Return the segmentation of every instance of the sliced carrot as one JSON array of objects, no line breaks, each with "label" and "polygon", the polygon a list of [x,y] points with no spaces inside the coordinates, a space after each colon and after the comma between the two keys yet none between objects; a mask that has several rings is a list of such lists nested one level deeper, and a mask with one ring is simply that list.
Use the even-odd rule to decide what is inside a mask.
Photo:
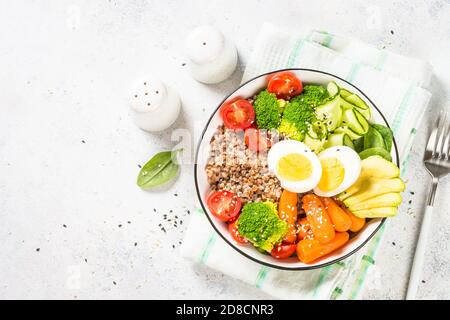
[{"label": "sliced carrot", "polygon": [[352,221],[352,224],[349,230],[353,232],[357,232],[361,230],[364,227],[366,220],[365,218],[360,218],[356,216],[341,202],[335,199],[334,199],[337,204],[347,213]]},{"label": "sliced carrot", "polygon": [[283,190],[280,198],[279,205],[279,217],[284,221],[286,221],[289,227],[289,231],[283,240],[286,243],[293,243],[297,240],[296,228],[296,224],[298,212],[297,207],[298,198],[297,193],[294,193],[287,190]]},{"label": "sliced carrot", "polygon": [[310,225],[315,238],[322,243],[327,243],[333,240],[335,235],[335,230],[333,226],[330,218],[324,206],[319,197],[313,194],[306,194],[302,199],[302,207],[306,214],[308,221]]},{"label": "sliced carrot", "polygon": [[355,232],[357,232],[361,230],[364,226],[366,221],[365,222],[365,218],[361,218],[354,215],[349,209],[344,207],[343,209],[348,215],[352,222],[352,224],[350,228],[350,231]]},{"label": "sliced carrot", "polygon": [[329,215],[334,226],[336,231],[341,232],[348,231],[352,225],[352,221],[347,213],[331,198],[325,197],[320,197]]},{"label": "sliced carrot", "polygon": [[306,217],[304,217],[299,220],[297,224],[297,241],[300,241],[304,239],[312,239],[313,237],[313,235],[309,222],[308,222]]},{"label": "sliced carrot", "polygon": [[310,263],[336,250],[344,245],[349,239],[349,234],[346,232],[337,232],[333,240],[326,244],[322,243],[316,239],[305,239],[300,241],[297,245],[297,255],[300,261],[306,263]]}]

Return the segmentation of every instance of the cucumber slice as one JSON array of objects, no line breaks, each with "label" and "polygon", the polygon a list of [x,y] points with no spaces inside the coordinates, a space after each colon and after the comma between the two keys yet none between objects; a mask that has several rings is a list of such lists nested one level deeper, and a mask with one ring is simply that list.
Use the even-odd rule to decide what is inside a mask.
[{"label": "cucumber slice", "polygon": [[358,95],[354,94],[351,95],[344,98],[347,102],[348,102],[356,106],[361,109],[369,109],[369,107],[365,102],[365,101],[361,99]]},{"label": "cucumber slice", "polygon": [[333,81],[334,82],[329,82],[327,86],[327,90],[330,97],[334,97],[339,94],[340,90],[336,83]]},{"label": "cucumber slice", "polygon": [[367,121],[370,121],[371,119],[371,112],[370,108],[366,109],[361,109],[357,107],[356,106],[356,110],[362,114]]},{"label": "cucumber slice", "polygon": [[375,129],[374,127],[370,127],[367,133],[364,137],[364,149],[375,148],[385,148],[385,145],[383,137],[380,132]]},{"label": "cucumber slice", "polygon": [[326,126],[328,131],[332,131],[340,125],[342,116],[342,110],[340,104],[340,99],[337,95],[335,98],[328,102],[316,108],[316,115],[317,119],[323,122]]},{"label": "cucumber slice", "polygon": [[368,132],[370,126],[366,118],[356,109],[354,109],[354,113],[355,113],[357,119],[364,131],[363,135],[364,134]]},{"label": "cucumber slice", "polygon": [[324,139],[315,139],[311,137],[307,134],[304,139],[303,143],[307,145],[313,152],[318,153],[324,149],[324,144],[325,146],[326,140]]},{"label": "cucumber slice", "polygon": [[340,88],[340,96],[345,99],[346,98],[349,96],[353,95],[354,94],[346,89],[342,88]]},{"label": "cucumber slice", "polygon": [[342,126],[337,128],[336,128],[334,132],[337,133],[344,133],[348,135],[352,140],[355,140],[362,137],[362,136],[356,133],[351,129],[347,126]]},{"label": "cucumber slice", "polygon": [[328,147],[338,146],[342,145],[350,147],[354,149],[354,145],[350,137],[345,133],[336,133],[329,135],[328,139],[324,146],[324,148],[330,148]]},{"label": "cucumber slice", "polygon": [[355,149],[354,143],[352,141],[350,137],[346,134],[344,134],[343,139],[343,145],[346,146],[351,147],[349,148]]},{"label": "cucumber slice", "polygon": [[344,133],[334,133],[329,135],[324,147],[327,148],[335,146],[343,145],[343,141],[344,135],[347,136],[349,136]]},{"label": "cucumber slice", "polygon": [[340,97],[340,103],[341,107],[344,111],[346,110],[355,108],[356,107],[352,104],[346,101],[344,98]]},{"label": "cucumber slice", "polygon": [[307,134],[308,135],[312,138],[314,139],[318,139],[320,140],[326,138],[328,134],[328,130],[326,125],[323,122],[319,121],[315,121],[310,127],[310,128]]},{"label": "cucumber slice", "polygon": [[360,158],[363,160],[371,156],[373,156],[377,155],[382,157],[388,161],[392,161],[392,157],[390,153],[385,149],[384,148],[380,148],[374,147],[376,148],[370,148],[363,151],[359,153]]},{"label": "cucumber slice", "polygon": [[351,130],[360,135],[364,135],[368,130],[369,126],[369,124],[362,114],[354,108],[353,109],[349,109],[344,111],[343,114],[342,124],[348,126]]}]

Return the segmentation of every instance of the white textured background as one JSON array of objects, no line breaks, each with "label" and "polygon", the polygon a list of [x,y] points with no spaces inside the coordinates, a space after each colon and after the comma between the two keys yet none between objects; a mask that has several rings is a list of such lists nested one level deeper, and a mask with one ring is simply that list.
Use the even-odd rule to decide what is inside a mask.
[{"label": "white textured background", "polygon": [[[257,290],[204,267],[193,267],[179,256],[178,248],[189,217],[187,213],[195,201],[192,166],[184,165],[180,178],[168,191],[153,193],[142,191],[134,185],[139,166],[156,152],[172,147],[171,132],[153,135],[138,130],[129,118],[126,94],[130,82],[137,77],[149,73],[160,77],[178,89],[183,102],[183,113],[173,128],[187,128],[194,132],[223,97],[238,85],[256,34],[264,21],[291,26],[293,33],[299,26],[309,26],[355,37],[381,47],[427,60],[434,66],[433,102],[413,148],[404,203],[400,215],[391,220],[365,292],[364,298],[403,298],[429,178],[421,164],[426,132],[435,111],[450,100],[450,0],[380,1],[258,1],[254,0],[210,1],[62,1],[0,0],[0,298],[62,298],[66,299],[127,298],[268,298]],[[199,24],[215,24],[236,42],[240,58],[239,68],[230,79],[218,85],[202,85],[189,78],[183,55],[183,40],[188,31]],[[423,298],[450,299],[450,180],[446,178],[441,184],[437,197],[431,237],[419,295]],[[184,222],[176,228],[163,219],[164,214]],[[168,232],[160,231],[160,222]]]}]

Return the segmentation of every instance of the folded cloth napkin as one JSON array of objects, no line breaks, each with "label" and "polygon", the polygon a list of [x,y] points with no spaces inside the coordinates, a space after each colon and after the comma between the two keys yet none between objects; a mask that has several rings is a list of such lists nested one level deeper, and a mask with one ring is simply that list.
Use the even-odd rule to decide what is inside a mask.
[{"label": "folded cloth napkin", "polygon": [[[298,67],[323,70],[345,79],[355,85],[368,95],[384,114],[392,127],[399,150],[402,173],[405,169],[408,155],[417,127],[420,123],[432,95],[426,90],[432,75],[431,67],[425,62],[391,53],[385,50],[380,50],[356,40],[337,36],[321,31],[308,31],[295,33],[265,23],[258,37],[244,74],[243,82],[259,74],[283,68]],[[239,254],[221,239],[210,225],[201,209],[197,209],[191,219],[181,250],[182,256],[257,287],[275,297],[285,299],[358,299],[361,295],[364,282],[369,268],[375,264],[375,254],[387,223],[377,233],[366,246],[350,257],[333,265],[320,269],[308,271],[284,271],[260,265]]]}]

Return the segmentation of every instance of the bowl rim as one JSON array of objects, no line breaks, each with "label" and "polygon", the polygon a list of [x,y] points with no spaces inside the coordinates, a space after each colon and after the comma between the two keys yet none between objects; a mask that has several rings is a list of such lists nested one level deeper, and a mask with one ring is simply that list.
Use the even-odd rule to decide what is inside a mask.
[{"label": "bowl rim", "polygon": [[[286,68],[275,70],[258,75],[241,84],[224,98],[210,115],[203,129],[197,144],[195,156],[194,169],[194,177],[196,192],[202,208],[209,222],[215,231],[227,244],[239,253],[249,259],[259,264],[269,267],[281,270],[295,271],[319,269],[334,264],[347,258],[354,254],[366,245],[383,226],[387,218],[382,218],[381,222],[377,228],[356,248],[350,252],[340,257],[328,262],[312,266],[296,267],[287,267],[274,264],[260,260],[247,254],[232,244],[216,227],[207,212],[200,193],[197,177],[199,150],[206,132],[211,121],[219,109],[227,99],[237,91],[247,84],[257,79],[274,73],[286,71],[309,71],[324,74],[339,79],[357,90],[368,100],[381,116],[388,128],[391,129],[389,124],[384,115],[371,99],[359,88],[348,81],[331,73],[315,69],[305,68]],[[393,136],[393,143],[397,165],[400,168],[399,154],[397,144]]]}]

